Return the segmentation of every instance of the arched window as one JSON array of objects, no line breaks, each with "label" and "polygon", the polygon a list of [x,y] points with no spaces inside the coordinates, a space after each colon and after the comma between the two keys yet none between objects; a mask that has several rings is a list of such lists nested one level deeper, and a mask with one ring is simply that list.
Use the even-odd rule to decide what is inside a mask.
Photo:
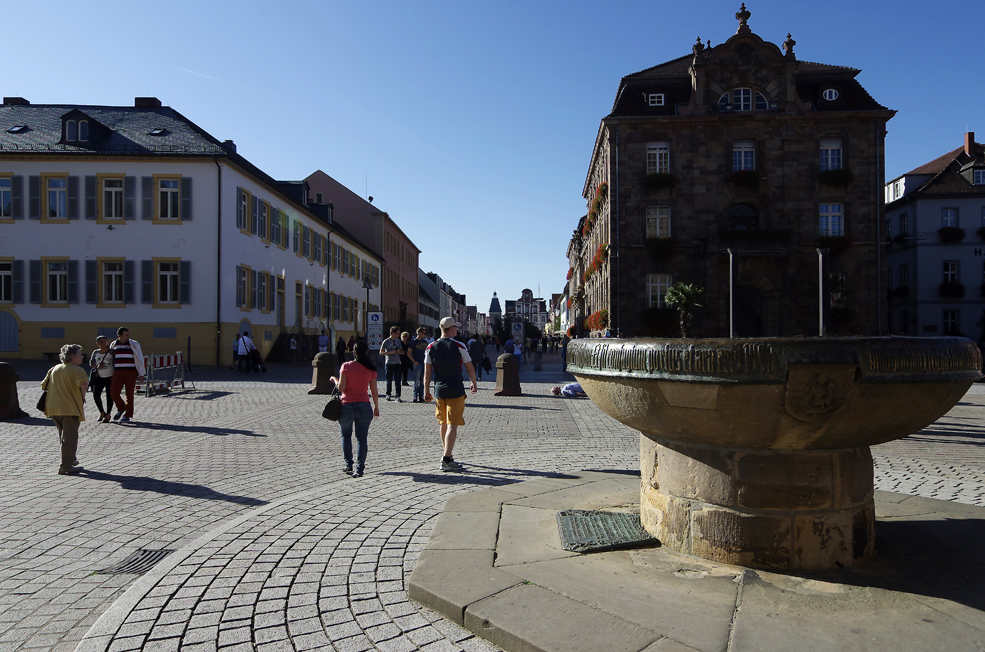
[{"label": "arched window", "polygon": [[726,111],[741,111],[762,110],[764,111],[769,109],[769,104],[767,98],[761,93],[750,88],[736,88],[722,95],[718,103],[719,109]]},{"label": "arched window", "polygon": [[66,121],[65,141],[77,141],[77,123],[73,120]]},{"label": "arched window", "polygon": [[88,141],[88,120],[80,120],[78,124],[78,141]]},{"label": "arched window", "polygon": [[734,204],[728,211],[726,218],[726,228],[729,230],[735,230],[742,231],[758,229],[758,212],[752,204]]}]

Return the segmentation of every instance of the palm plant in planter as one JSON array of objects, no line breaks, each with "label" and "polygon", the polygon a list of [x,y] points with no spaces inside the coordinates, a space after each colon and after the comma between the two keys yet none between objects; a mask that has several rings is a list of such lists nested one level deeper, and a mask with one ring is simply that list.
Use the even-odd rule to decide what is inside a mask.
[{"label": "palm plant in planter", "polygon": [[678,310],[679,318],[679,322],[682,338],[687,339],[687,326],[693,317],[693,309],[702,306],[696,302],[704,294],[704,289],[696,287],[694,284],[685,284],[681,282],[677,282],[668,289],[665,295],[665,302]]}]

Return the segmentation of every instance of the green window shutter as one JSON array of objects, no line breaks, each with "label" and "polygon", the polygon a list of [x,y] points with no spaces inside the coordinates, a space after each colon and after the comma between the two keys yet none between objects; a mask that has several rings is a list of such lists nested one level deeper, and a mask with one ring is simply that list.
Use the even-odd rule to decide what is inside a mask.
[{"label": "green window shutter", "polygon": [[[40,214],[40,176],[29,176],[29,212],[28,217],[31,219],[40,219],[41,215]],[[38,301],[40,304],[40,297]]]},{"label": "green window shutter", "polygon": [[141,212],[141,218],[145,220],[149,220],[153,219],[153,177],[146,176],[141,178],[142,187],[141,192],[141,201],[142,205]]},{"label": "green window shutter", "polygon": [[23,176],[13,176],[11,180],[12,200],[12,219],[21,219],[24,217],[23,210]]},{"label": "green window shutter", "polygon": [[192,177],[182,177],[180,184],[181,201],[180,216],[182,221],[192,219]]},{"label": "green window shutter", "polygon": [[124,261],[123,274],[123,299],[125,304],[133,304],[135,300],[134,297],[135,292],[134,265],[134,261],[130,260]]},{"label": "green window shutter", "polygon": [[129,220],[135,219],[135,193],[136,177],[130,176],[124,177],[124,219]]},{"label": "green window shutter", "polygon": [[29,303],[38,304],[42,303],[41,290],[41,260],[29,260]]},{"label": "green window shutter", "polygon": [[179,303],[184,304],[190,304],[190,286],[191,282],[190,275],[190,261],[181,261],[179,265]]},{"label": "green window shutter", "polygon": [[98,303],[98,264],[96,260],[85,260],[85,285],[86,303],[93,304]]},{"label": "green window shutter", "polygon": [[78,281],[78,260],[68,260],[68,281],[67,285],[68,295],[68,303],[73,304],[79,302]]},{"label": "green window shutter", "polygon": [[79,176],[69,176],[67,184],[67,210],[69,219],[79,219]]},{"label": "green window shutter", "polygon": [[85,196],[85,219],[97,219],[97,176],[85,176],[84,180]]},{"label": "green window shutter", "polygon": [[23,260],[14,260],[12,264],[12,299],[13,303],[18,304],[23,303]]},{"label": "green window shutter", "polygon": [[153,304],[153,260],[143,260],[141,263],[141,282],[142,286],[141,295],[141,303],[148,304]]}]

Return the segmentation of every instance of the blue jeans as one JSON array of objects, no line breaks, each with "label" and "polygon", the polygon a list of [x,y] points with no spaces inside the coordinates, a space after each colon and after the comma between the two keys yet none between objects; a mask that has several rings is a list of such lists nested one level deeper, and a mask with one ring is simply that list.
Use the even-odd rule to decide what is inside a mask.
[{"label": "blue jeans", "polygon": [[346,466],[350,467],[353,463],[352,443],[351,438],[354,425],[357,444],[357,455],[355,471],[363,472],[368,449],[367,440],[369,427],[374,417],[373,408],[369,402],[356,402],[342,405],[340,416],[338,421],[340,428],[343,453]]},{"label": "blue jeans", "polygon": [[417,366],[410,369],[410,374],[413,379],[413,398],[419,400],[423,401],[424,395],[423,380],[424,364],[420,362]]},{"label": "blue jeans", "polygon": [[386,390],[386,395],[389,397],[395,385],[395,396],[400,399],[401,395],[401,383],[403,368],[402,364],[385,364]]}]

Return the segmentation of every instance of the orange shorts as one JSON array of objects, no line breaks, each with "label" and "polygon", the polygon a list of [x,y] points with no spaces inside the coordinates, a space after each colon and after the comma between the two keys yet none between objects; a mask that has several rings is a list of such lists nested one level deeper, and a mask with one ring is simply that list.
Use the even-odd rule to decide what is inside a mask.
[{"label": "orange shorts", "polygon": [[452,399],[436,399],[436,416],[440,425],[448,425],[465,426],[464,409],[466,397],[464,395],[460,397]]}]

